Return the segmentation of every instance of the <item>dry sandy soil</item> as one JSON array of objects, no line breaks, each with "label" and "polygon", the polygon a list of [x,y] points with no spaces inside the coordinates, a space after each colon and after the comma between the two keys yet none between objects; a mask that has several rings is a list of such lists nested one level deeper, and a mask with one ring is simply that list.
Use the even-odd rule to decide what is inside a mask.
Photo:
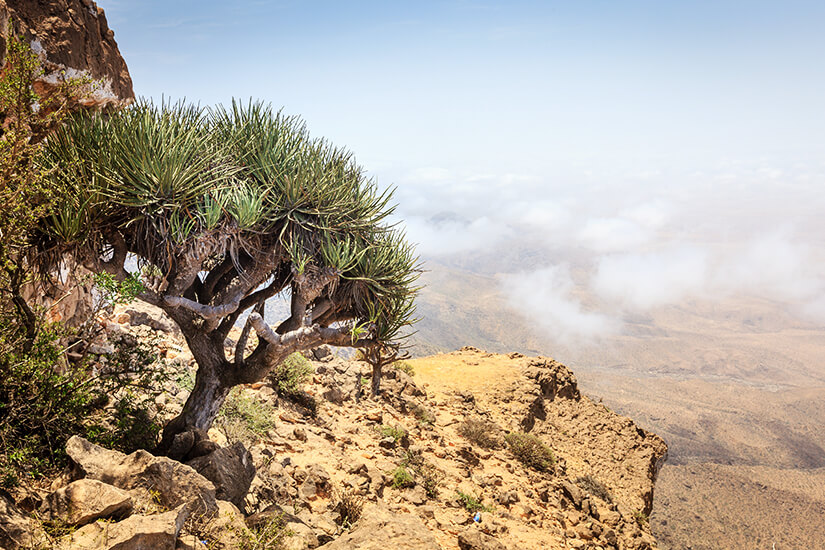
[{"label": "dry sandy soil", "polygon": [[739,296],[719,301],[697,301],[657,310],[644,318],[630,319],[623,333],[593,346],[565,348],[531,329],[519,314],[509,309],[501,297],[497,278],[440,266],[428,275],[420,306],[425,317],[418,336],[428,344],[423,351],[454,347],[456,342],[502,352],[514,350],[551,356],[570,366],[579,379],[582,391],[664,438],[669,446],[669,458],[660,475],[651,523],[663,549],[765,549],[825,548],[825,388],[825,327],[803,323],[786,312],[784,306],[760,298]]}]

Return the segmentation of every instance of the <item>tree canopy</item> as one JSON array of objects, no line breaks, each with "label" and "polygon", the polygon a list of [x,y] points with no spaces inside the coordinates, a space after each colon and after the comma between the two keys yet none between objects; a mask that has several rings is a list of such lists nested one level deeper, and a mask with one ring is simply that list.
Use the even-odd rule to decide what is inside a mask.
[{"label": "tree canopy", "polygon": [[[291,352],[325,343],[350,346],[398,348],[414,320],[414,302],[419,265],[413,248],[388,218],[394,210],[390,190],[381,190],[346,150],[310,135],[300,118],[284,115],[261,103],[233,101],[231,106],[205,109],[183,103],[156,105],[146,101],[113,113],[79,114],[48,139],[44,159],[55,199],[52,213],[37,237],[41,265],[46,268],[69,251],[90,269],[109,272],[120,280],[137,279],[145,287],[138,297],[165,310],[180,327],[199,365],[195,390],[165,440],[186,429],[208,427],[231,385],[258,381]],[[278,294],[290,297],[290,315],[276,324],[264,320],[265,302]],[[233,356],[227,357],[223,343],[243,312],[250,312]],[[244,350],[253,328],[260,341],[251,353]],[[126,269],[129,256],[137,259],[138,273]]]}]

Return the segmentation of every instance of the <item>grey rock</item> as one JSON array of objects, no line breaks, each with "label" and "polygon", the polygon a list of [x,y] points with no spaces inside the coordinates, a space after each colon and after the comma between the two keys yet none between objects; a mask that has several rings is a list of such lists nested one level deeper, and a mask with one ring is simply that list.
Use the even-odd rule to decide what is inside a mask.
[{"label": "grey rock", "polygon": [[217,498],[231,502],[240,509],[244,510],[244,499],[255,476],[256,471],[251,454],[240,441],[231,446],[218,449],[210,454],[190,460],[187,464],[215,485]]}]

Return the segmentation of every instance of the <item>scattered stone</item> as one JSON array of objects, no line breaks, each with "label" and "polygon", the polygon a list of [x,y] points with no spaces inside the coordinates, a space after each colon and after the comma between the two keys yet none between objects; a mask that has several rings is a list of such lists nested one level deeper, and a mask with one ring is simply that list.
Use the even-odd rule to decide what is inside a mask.
[{"label": "scattered stone", "polygon": [[481,531],[477,528],[471,526],[460,533],[458,539],[458,545],[460,550],[508,550],[503,544],[495,538]]},{"label": "scattered stone", "polygon": [[421,519],[415,515],[404,513],[394,513],[384,506],[377,504],[365,510],[361,519],[348,531],[335,540],[319,547],[324,550],[385,550],[389,549],[398,550],[439,550],[440,546]]}]

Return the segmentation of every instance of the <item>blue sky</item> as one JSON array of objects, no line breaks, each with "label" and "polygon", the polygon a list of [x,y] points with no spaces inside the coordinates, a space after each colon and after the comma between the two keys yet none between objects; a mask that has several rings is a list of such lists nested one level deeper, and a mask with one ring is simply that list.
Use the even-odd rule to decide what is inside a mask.
[{"label": "blue sky", "polygon": [[568,172],[603,163],[605,167],[665,163],[689,167],[722,159],[813,158],[825,149],[825,75],[820,57],[825,50],[825,4],[818,2],[693,2],[625,1],[511,2],[457,1],[432,2],[194,1],[101,0],[133,77],[138,95],[184,97],[207,104],[227,101],[233,96],[262,98],[306,118],[312,131],[351,148],[369,169],[433,166],[512,172],[549,173],[556,167]]},{"label": "blue sky", "polygon": [[[132,75],[136,94],[158,100],[164,95],[209,105],[235,97],[263,99],[305,119],[311,132],[352,150],[361,164],[384,185],[396,185],[400,213],[425,258],[526,244],[542,249],[554,260],[519,273],[519,266],[502,266],[503,292],[525,289],[512,303],[524,309],[523,297],[546,296],[546,303],[528,303],[544,312],[555,309],[582,314],[582,334],[610,325],[630,308],[649,308],[748,289],[753,293],[803,305],[807,316],[825,324],[825,107],[825,2],[571,0],[566,2],[484,1],[351,2],[325,1],[100,0]],[[583,293],[596,298],[586,301],[591,312],[575,298]],[[617,300],[621,293],[639,300]]]}]

